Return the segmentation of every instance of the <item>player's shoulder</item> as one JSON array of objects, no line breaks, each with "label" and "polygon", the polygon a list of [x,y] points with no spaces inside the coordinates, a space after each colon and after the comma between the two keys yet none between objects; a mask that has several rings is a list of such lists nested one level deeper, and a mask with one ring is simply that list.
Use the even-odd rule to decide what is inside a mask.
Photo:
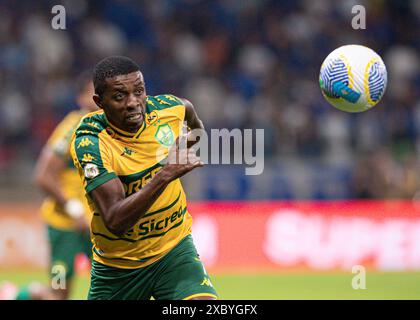
[{"label": "player's shoulder", "polygon": [[65,145],[73,133],[81,118],[82,114],[76,110],[68,113],[56,126],[50,136],[47,143],[49,146],[58,144]]},{"label": "player's shoulder", "polygon": [[181,99],[178,97],[174,95],[170,94],[160,94],[162,95],[151,96],[147,96],[147,112],[150,112],[154,110],[161,110],[184,105]]},{"label": "player's shoulder", "polygon": [[56,130],[61,131],[67,131],[74,128],[79,122],[82,116],[83,115],[79,112],[75,110],[70,112],[57,124],[56,129]]},{"label": "player's shoulder", "polygon": [[82,114],[79,110],[72,110],[74,111],[70,111],[62,120],[61,123],[75,123],[79,122],[83,115]]},{"label": "player's shoulder", "polygon": [[82,117],[77,127],[72,136],[71,141],[71,146],[70,148],[72,156],[77,158],[82,161],[90,161],[94,159],[100,159],[100,153],[99,149],[100,139],[100,133],[107,128],[107,123],[105,115],[103,110],[98,110],[87,114]]},{"label": "player's shoulder", "polygon": [[102,109],[94,112],[89,113],[82,117],[77,128],[76,127],[75,134],[76,138],[82,136],[86,135],[97,136],[107,127],[107,123],[105,115]]}]

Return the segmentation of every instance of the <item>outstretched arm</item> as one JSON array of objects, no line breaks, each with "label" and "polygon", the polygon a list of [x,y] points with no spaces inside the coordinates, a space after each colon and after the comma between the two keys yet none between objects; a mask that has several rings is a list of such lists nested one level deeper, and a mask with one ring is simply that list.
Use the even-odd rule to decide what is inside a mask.
[{"label": "outstretched arm", "polygon": [[196,168],[204,165],[192,152],[180,152],[178,138],[176,143],[170,150],[168,156],[168,161],[148,182],[148,183],[137,192],[131,195],[126,198],[122,184],[119,179],[113,179],[91,191],[90,194],[97,207],[101,213],[105,224],[109,231],[118,236],[122,235],[135,225],[139,219],[143,216],[171,182],[177,179]]}]

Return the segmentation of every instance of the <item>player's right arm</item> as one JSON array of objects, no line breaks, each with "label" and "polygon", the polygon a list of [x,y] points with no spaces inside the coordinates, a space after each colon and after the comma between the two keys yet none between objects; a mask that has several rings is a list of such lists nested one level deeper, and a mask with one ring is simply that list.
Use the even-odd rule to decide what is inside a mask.
[{"label": "player's right arm", "polygon": [[83,230],[88,227],[84,218],[84,212],[85,210],[83,204],[77,199],[72,199],[66,198],[59,184],[61,174],[67,165],[64,159],[58,155],[47,145],[43,149],[35,167],[34,176],[34,183],[58,204],[64,211],[67,214],[76,221],[76,228]]},{"label": "player's right arm", "polygon": [[65,169],[66,165],[65,161],[61,157],[54,153],[49,146],[43,147],[43,149],[39,158],[38,158],[34,173],[34,180],[37,186],[41,188],[44,192],[54,199],[59,206],[64,207],[67,200],[62,192],[60,187],[57,182],[60,181],[60,176],[61,172]]},{"label": "player's right arm", "polygon": [[77,221],[77,226],[83,229],[87,226],[84,220],[84,207],[80,200],[76,199],[67,198],[64,193],[60,184],[62,172],[67,168],[69,156],[69,148],[70,138],[73,131],[75,122],[78,118],[69,115],[59,124],[43,148],[35,166],[34,173],[34,183],[60,206],[64,212]]},{"label": "player's right arm", "polygon": [[76,156],[75,163],[81,170],[79,172],[84,172],[84,176],[86,189],[103,219],[105,225],[109,231],[115,235],[120,236],[124,234],[137,223],[140,218],[145,214],[170,183],[197,167],[203,166],[203,163],[198,159],[193,151],[187,152],[180,152],[178,139],[174,146],[170,150],[168,156],[168,162],[137,192],[127,197],[126,198],[123,186],[121,182],[113,171],[106,153],[106,146],[102,145],[98,149],[95,144],[101,145],[101,142],[92,138],[93,144],[91,148],[90,157],[86,156],[86,160],[90,158],[90,162],[84,163],[83,159],[87,153],[79,152],[75,151],[82,140],[78,138],[73,145],[72,152]]}]

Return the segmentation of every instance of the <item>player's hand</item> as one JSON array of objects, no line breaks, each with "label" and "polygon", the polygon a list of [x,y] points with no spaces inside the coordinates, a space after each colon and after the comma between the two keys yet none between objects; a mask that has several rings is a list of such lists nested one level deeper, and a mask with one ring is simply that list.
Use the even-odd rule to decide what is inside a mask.
[{"label": "player's hand", "polygon": [[83,205],[82,202],[77,199],[75,199],[74,198],[66,201],[64,205],[64,210],[71,218],[76,219],[80,217],[84,216],[85,210]]},{"label": "player's hand", "polygon": [[77,199],[70,199],[65,202],[64,208],[65,212],[75,221],[75,229],[84,232],[88,230],[89,228],[88,224],[85,218],[85,209],[82,203],[82,202]]},{"label": "player's hand", "polygon": [[196,150],[192,147],[188,148],[188,135],[183,135],[178,137],[175,143],[169,151],[166,165],[161,169],[170,175],[170,180],[174,180],[184,175],[189,172],[198,167],[202,167],[204,164],[196,154]]}]

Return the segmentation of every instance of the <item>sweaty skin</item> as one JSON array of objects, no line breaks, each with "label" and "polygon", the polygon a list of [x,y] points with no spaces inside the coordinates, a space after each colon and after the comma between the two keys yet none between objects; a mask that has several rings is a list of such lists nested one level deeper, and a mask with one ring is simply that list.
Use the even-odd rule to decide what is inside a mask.
[{"label": "sweaty skin", "polygon": [[[118,236],[122,235],[133,226],[142,217],[161,194],[170,182],[203,165],[192,151],[179,153],[179,139],[169,152],[168,161],[142,189],[126,198],[122,184],[119,179],[113,179],[93,190],[90,194],[101,213],[105,224],[109,231]],[[134,72],[129,74],[117,76],[106,80],[106,88],[102,96],[94,95],[94,100],[99,107],[103,109],[109,121],[118,128],[130,132],[137,132],[145,119],[146,93],[143,75],[139,72]],[[192,129],[204,129],[203,123],[198,117],[193,106],[188,100],[182,99],[186,107],[186,119],[188,127]]]}]

